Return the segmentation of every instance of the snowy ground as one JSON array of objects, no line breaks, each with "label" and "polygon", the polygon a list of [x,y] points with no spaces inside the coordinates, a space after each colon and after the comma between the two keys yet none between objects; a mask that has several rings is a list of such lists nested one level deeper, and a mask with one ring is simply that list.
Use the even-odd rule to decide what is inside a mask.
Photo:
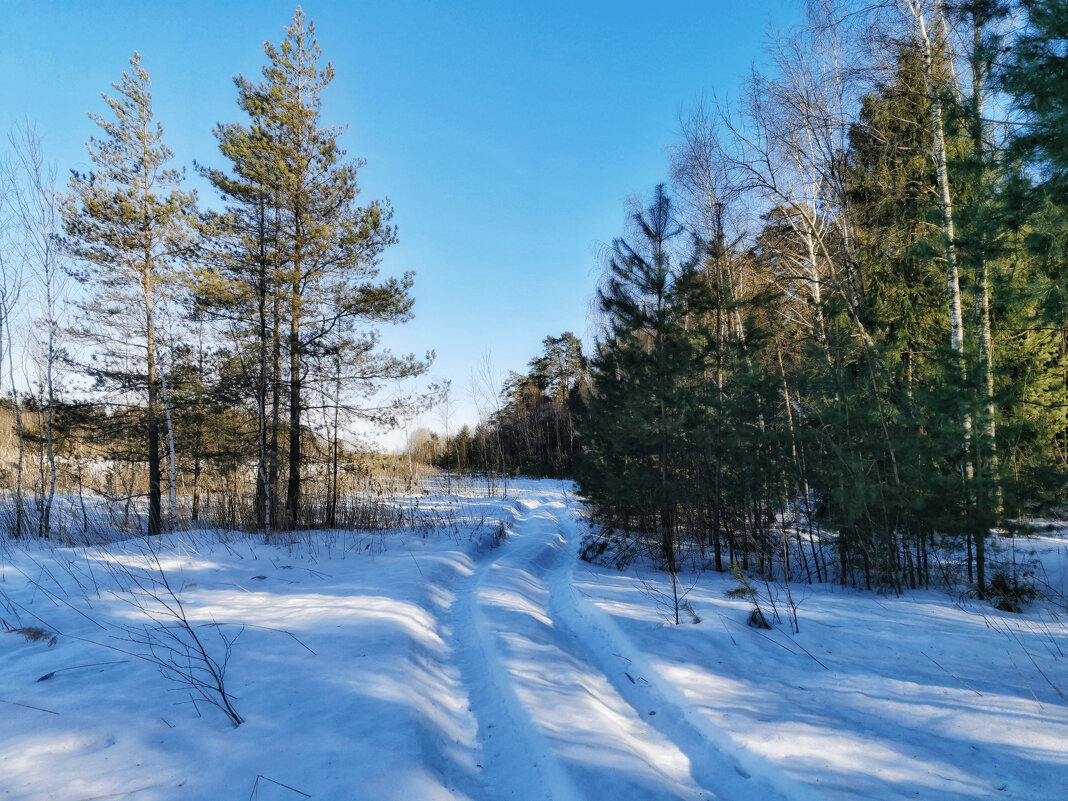
[{"label": "snowy ground", "polygon": [[[784,620],[769,632],[746,627],[749,603],[724,597],[730,577],[704,574],[689,592],[685,625],[668,626],[663,602],[671,588],[662,576],[602,569],[575,559],[583,524],[565,485],[533,481],[510,488],[508,500],[468,498],[438,517],[452,524],[432,531],[369,535],[319,532],[284,546],[206,533],[173,535],[160,542],[159,561],[209,653],[223,655],[219,634],[236,635],[225,678],[244,723],[235,729],[222,712],[161,675],[137,641],[165,610],[131,583],[154,577],[139,540],[104,549],[5,548],[0,555],[0,617],[19,632],[0,634],[0,797],[15,799],[352,799],[901,799],[1014,799],[1063,801],[1068,781],[1068,616],[1062,605],[1038,602],[1019,616],[931,591],[888,598],[829,586],[794,586],[799,633]],[[1064,592],[1068,534],[1061,529],[1030,541],[1048,567],[1047,579]],[[495,519],[505,521],[508,536],[497,548]]]}]

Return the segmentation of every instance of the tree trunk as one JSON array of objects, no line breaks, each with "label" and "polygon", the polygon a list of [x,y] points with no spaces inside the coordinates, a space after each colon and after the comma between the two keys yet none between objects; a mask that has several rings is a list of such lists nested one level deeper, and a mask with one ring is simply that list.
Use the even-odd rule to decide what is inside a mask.
[{"label": "tree trunk", "polygon": [[46,456],[49,467],[49,484],[42,512],[41,531],[44,536],[49,536],[51,532],[51,512],[54,502],[57,474],[55,457],[53,428],[54,420],[54,390],[53,369],[56,357],[55,350],[55,323],[53,275],[52,265],[46,265],[46,303],[48,318],[48,337],[46,361]]},{"label": "tree trunk", "polygon": [[269,478],[267,432],[268,354],[267,287],[266,220],[266,211],[262,202],[259,209],[259,264],[260,272],[257,291],[258,335],[258,372],[256,393],[259,459],[257,467],[256,512],[258,526],[267,531],[271,528],[271,501],[272,487]]},{"label": "tree trunk", "polygon": [[[931,106],[931,125],[934,144],[934,153],[939,201],[942,217],[947,292],[950,311],[950,345],[958,361],[962,386],[966,381],[966,368],[964,360],[964,333],[958,264],[955,249],[954,208],[949,181],[943,107],[940,89],[935,80],[933,46],[920,0],[908,0],[909,8],[915,22],[923,51],[925,89]],[[965,454],[970,443],[972,427],[971,415],[966,413],[962,422],[965,439]],[[972,472],[971,461],[967,458],[966,473],[970,476]]]},{"label": "tree trunk", "polygon": [[23,537],[25,529],[25,515],[23,493],[23,476],[25,443],[21,412],[21,404],[15,382],[9,315],[5,314],[5,318],[2,322],[5,335],[6,347],[11,385],[11,394],[14,412],[18,442],[18,457],[16,465],[15,500],[15,523],[13,535],[16,539]]},{"label": "tree trunk", "polygon": [[[949,183],[942,100],[940,90],[934,79],[934,59],[933,46],[920,0],[907,0],[923,49],[923,58],[925,87],[931,107],[931,119],[938,192],[942,215],[947,290],[950,310],[950,342],[956,361],[962,387],[967,387],[967,371],[964,355],[964,335],[958,264],[955,251],[954,209]],[[970,412],[965,411],[962,422],[963,436],[963,474],[968,484],[974,476],[974,467],[971,454],[973,424]],[[975,553],[979,596],[983,597],[985,586],[985,532],[976,532]],[[971,577],[970,543],[969,545],[969,581]],[[940,11],[940,2],[936,1],[936,7]],[[977,144],[981,147],[981,135]],[[975,122],[981,126],[981,119]]]},{"label": "tree trunk", "polygon": [[301,425],[301,394],[300,323],[300,268],[298,260],[294,267],[294,276],[291,291],[291,312],[289,338],[290,358],[289,397],[289,431],[288,474],[286,504],[286,525],[290,528],[296,528],[300,518]]},{"label": "tree trunk", "polygon": [[155,536],[162,532],[161,486],[160,425],[158,390],[158,373],[156,355],[155,330],[153,316],[150,257],[146,251],[146,266],[142,277],[146,311],[146,345],[148,401],[147,410],[147,436],[149,484],[149,501],[148,536]]},{"label": "tree trunk", "polygon": [[271,390],[272,394],[271,433],[268,450],[268,473],[269,497],[272,502],[268,511],[268,525],[272,530],[275,526],[279,512],[274,501],[279,486],[282,386],[281,319],[279,291],[274,292]]},{"label": "tree trunk", "polygon": [[[990,483],[991,492],[988,497],[985,485],[979,488],[976,539],[977,581],[980,598],[985,594],[985,540],[988,522],[987,513],[997,517],[1001,512],[1002,500],[998,466],[993,375],[993,353],[990,310],[989,267],[981,248],[976,254],[977,279],[980,292],[978,307],[979,368],[982,374],[983,407],[978,465],[981,478]],[[972,63],[973,83],[971,131],[974,153],[978,167],[982,170],[986,163],[983,121],[983,93],[985,78],[982,38],[982,24],[977,14],[973,13],[973,40]]]},{"label": "tree trunk", "polygon": [[160,370],[160,375],[163,409],[167,429],[168,447],[168,465],[170,516],[170,529],[173,530],[177,523],[176,480],[176,465],[173,424],[164,370]]}]

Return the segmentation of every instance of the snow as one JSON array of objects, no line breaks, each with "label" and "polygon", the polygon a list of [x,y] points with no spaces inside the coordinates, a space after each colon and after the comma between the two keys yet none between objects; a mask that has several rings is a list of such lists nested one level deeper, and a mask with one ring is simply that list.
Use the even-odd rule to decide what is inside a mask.
[{"label": "snow", "polygon": [[[244,723],[238,726],[143,659],[148,650],[131,637],[166,611],[130,583],[153,578],[151,553],[140,539],[104,547],[50,548],[37,542],[4,545],[0,557],[0,615],[10,628],[40,627],[49,633],[35,642],[19,633],[0,633],[0,797],[14,799],[419,799],[904,799],[1063,799],[1068,782],[1068,633],[1063,598],[1068,562],[1068,531],[1054,527],[1029,541],[1049,595],[1017,616],[934,590],[889,597],[826,585],[792,585],[800,630],[794,633],[779,597],[780,620],[770,632],[747,627],[748,601],[726,597],[730,576],[703,573],[688,592],[686,623],[670,626],[663,603],[671,589],[665,575],[639,568],[617,571],[577,561],[584,521],[569,484],[519,481],[506,498],[429,498],[419,503],[441,526],[382,533],[316,532],[279,545],[248,535],[190,531],[159,538],[154,550],[196,633],[217,658],[235,635],[225,680]],[[508,534],[496,548],[497,520]]]}]

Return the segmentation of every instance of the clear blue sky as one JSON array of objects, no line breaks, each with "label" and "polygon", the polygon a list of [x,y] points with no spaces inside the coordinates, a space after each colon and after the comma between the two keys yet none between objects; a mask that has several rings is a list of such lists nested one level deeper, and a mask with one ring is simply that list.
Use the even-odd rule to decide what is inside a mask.
[{"label": "clear blue sky", "polygon": [[[368,160],[360,176],[365,198],[390,197],[401,241],[385,255],[384,272],[416,271],[416,321],[383,331],[385,343],[398,352],[437,350],[434,377],[452,379],[459,400],[466,403],[472,367],[490,350],[497,371],[522,370],[545,336],[570,330],[587,339],[587,313],[599,269],[597,247],[621,234],[626,197],[647,192],[668,175],[665,147],[677,138],[678,114],[703,94],[733,92],[753,61],[760,61],[767,25],[785,26],[798,20],[800,0],[705,0],[701,2],[413,2],[409,0],[313,0],[302,5],[316,24],[319,43],[337,76],[323,97],[326,121],[350,126],[341,141],[350,153]],[[216,123],[240,119],[232,75],[259,78],[264,40],[279,42],[296,4],[274,0],[159,1],[0,0],[0,128],[6,133],[25,120],[34,124],[61,173],[89,167],[83,143],[98,130],[86,114],[105,110],[99,93],[111,90],[137,49],[151,77],[156,111],[178,163],[224,166],[211,132]],[[203,201],[214,202],[209,190],[199,187]],[[458,418],[472,422],[468,408]]]}]

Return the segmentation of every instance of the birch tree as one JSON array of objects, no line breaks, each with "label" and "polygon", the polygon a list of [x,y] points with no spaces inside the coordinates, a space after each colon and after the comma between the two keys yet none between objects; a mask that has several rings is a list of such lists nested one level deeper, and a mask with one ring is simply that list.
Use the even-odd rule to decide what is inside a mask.
[{"label": "birch tree", "polygon": [[[930,124],[933,141],[933,154],[942,222],[942,239],[946,286],[949,310],[950,346],[958,362],[962,386],[967,382],[967,373],[964,350],[964,329],[959,270],[956,248],[955,206],[950,183],[946,139],[945,100],[948,92],[952,97],[957,88],[938,74],[935,65],[946,46],[947,30],[942,0],[898,0],[898,6],[920,50],[922,58],[924,85],[930,105]],[[962,422],[966,455],[970,445],[972,426],[971,414],[965,413]],[[965,455],[965,472],[970,476],[973,469],[970,458]]]},{"label": "birch tree", "polygon": [[17,443],[17,459],[15,463],[14,512],[12,535],[16,538],[23,537],[26,528],[23,495],[23,474],[25,443],[21,412],[21,401],[15,377],[13,344],[11,330],[11,318],[19,307],[19,302],[23,281],[23,266],[16,244],[14,218],[12,213],[15,172],[11,161],[4,161],[0,170],[0,383],[2,385],[6,359],[6,374],[9,384],[8,390],[12,403]]},{"label": "birch tree", "polygon": [[56,186],[56,166],[45,161],[40,138],[32,127],[27,126],[9,137],[14,159],[11,189],[17,227],[18,252],[39,294],[34,300],[33,355],[37,370],[39,430],[38,476],[38,536],[48,537],[52,532],[52,516],[57,476],[54,431],[60,322],[59,318],[65,275],[59,236],[61,232],[60,196]]}]

